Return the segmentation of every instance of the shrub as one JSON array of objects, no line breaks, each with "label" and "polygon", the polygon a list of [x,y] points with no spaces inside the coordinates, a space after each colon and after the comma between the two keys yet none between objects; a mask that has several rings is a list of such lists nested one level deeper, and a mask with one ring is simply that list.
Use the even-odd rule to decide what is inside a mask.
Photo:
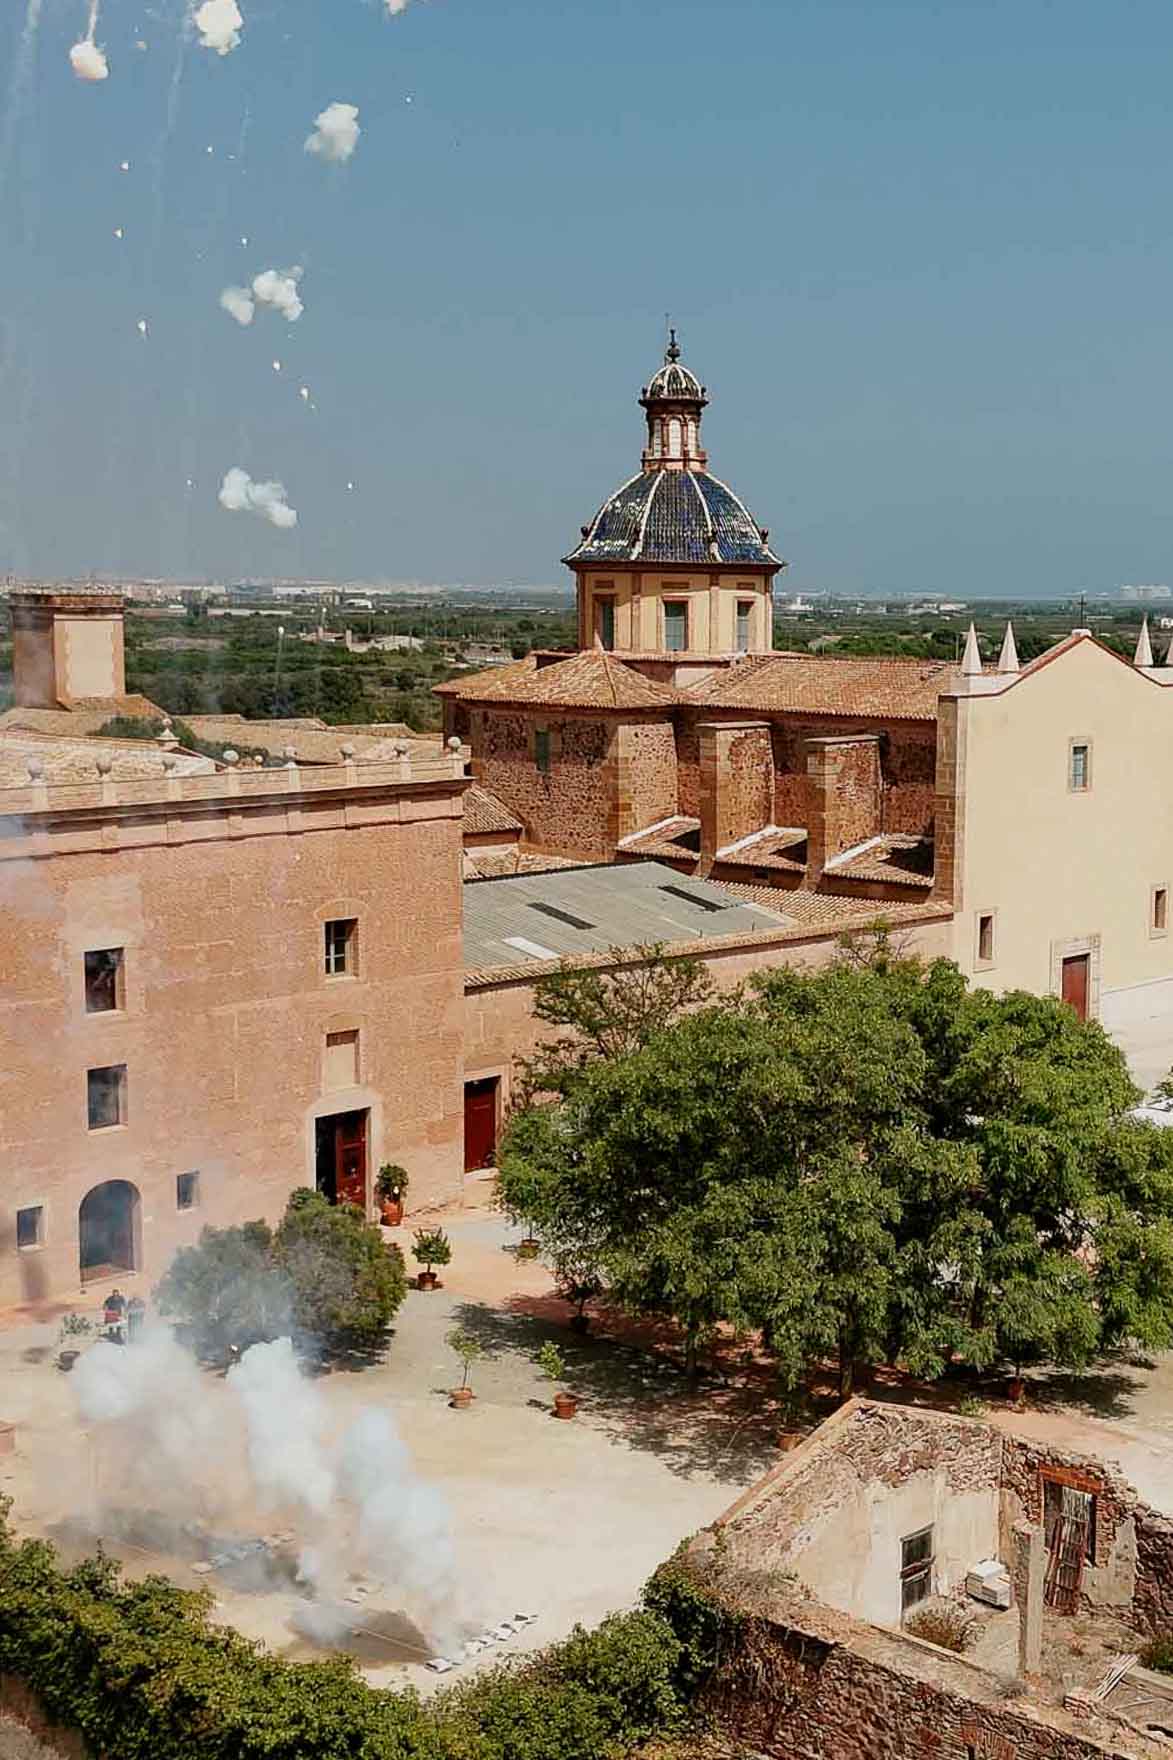
[{"label": "shrub", "polygon": [[682,1546],[674,1557],[660,1566],[646,1585],[643,1598],[646,1609],[657,1614],[670,1626],[679,1646],[674,1685],[678,1694],[687,1701],[697,1696],[733,1650],[744,1624],[743,1617],[716,1598],[684,1561]]},{"label": "shrub", "polygon": [[233,1349],[244,1349],[253,1343],[273,1339],[290,1330],[292,1302],[289,1284],[272,1263],[273,1235],[267,1224],[260,1220],[224,1229],[204,1227],[195,1246],[179,1250],[153,1294],[159,1311],[179,1322],[199,1355],[223,1359]]},{"label": "shrub", "polygon": [[1148,1642],[1140,1652],[1140,1659],[1142,1666],[1154,1670],[1173,1674],[1173,1631],[1158,1634]]},{"label": "shrub", "polygon": [[403,1167],[397,1164],[387,1163],[379,1168],[375,1183],[375,1189],[378,1196],[383,1199],[393,1200],[402,1200],[409,1186],[409,1175]]},{"label": "shrub", "polygon": [[14,1542],[0,1502],[0,1671],[26,1682],[54,1723],[80,1731],[91,1751],[132,1760],[601,1760],[678,1727],[684,1710],[672,1684],[680,1672],[680,1644],[664,1619],[649,1610],[610,1618],[593,1632],[581,1630],[522,1666],[500,1667],[422,1706],[416,1693],[370,1688],[345,1657],[314,1663],[290,1663],[210,1620],[211,1598],[156,1577],[125,1584],[116,1565],[100,1556],[65,1571],[44,1541]]},{"label": "shrub", "polygon": [[967,1609],[957,1603],[946,1601],[936,1601],[927,1603],[913,1610],[904,1620],[903,1627],[906,1632],[923,1641],[957,1652],[965,1650],[972,1632],[973,1617]]},{"label": "shrub", "polygon": [[547,1340],[541,1347],[537,1354],[536,1361],[543,1376],[554,1383],[565,1380],[566,1370],[565,1360],[552,1340]]},{"label": "shrub", "polygon": [[382,1335],[407,1293],[406,1271],[399,1248],[385,1246],[379,1229],[351,1205],[331,1205],[323,1195],[303,1188],[294,1192],[273,1240],[273,1263],[286,1276],[292,1291],[294,1319],[298,1328],[332,1343],[369,1343]]},{"label": "shrub", "polygon": [[986,1403],[980,1397],[973,1395],[965,1395],[957,1401],[957,1411],[959,1415],[970,1418],[980,1418],[986,1415]]}]

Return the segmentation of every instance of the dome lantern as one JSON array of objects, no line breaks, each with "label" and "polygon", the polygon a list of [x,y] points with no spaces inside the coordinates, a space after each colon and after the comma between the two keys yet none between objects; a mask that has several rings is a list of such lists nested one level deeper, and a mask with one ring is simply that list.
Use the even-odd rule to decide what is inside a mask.
[{"label": "dome lantern", "polygon": [[648,436],[642,459],[642,470],[661,470],[706,469],[707,457],[701,442],[701,416],[708,402],[706,389],[683,363],[675,328],[671,328],[663,366],[642,391],[639,401],[646,413]]}]

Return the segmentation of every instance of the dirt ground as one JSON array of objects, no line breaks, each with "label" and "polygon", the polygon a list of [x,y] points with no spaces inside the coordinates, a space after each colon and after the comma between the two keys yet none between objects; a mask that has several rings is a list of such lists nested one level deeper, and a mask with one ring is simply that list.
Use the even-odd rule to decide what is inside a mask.
[{"label": "dirt ground", "polygon": [[[711,1385],[691,1394],[673,1358],[642,1336],[579,1338],[543,1266],[515,1258],[517,1231],[485,1206],[444,1217],[454,1252],[440,1291],[409,1293],[382,1359],[358,1371],[334,1371],[317,1381],[340,1428],[361,1407],[381,1404],[392,1412],[421,1476],[447,1496],[455,1535],[461,1621],[470,1634],[524,1612],[538,1616],[524,1634],[485,1652],[482,1662],[547,1643],[634,1602],[646,1577],[682,1539],[713,1519],[777,1457],[777,1423],[755,1390]],[[96,1474],[90,1439],[79,1424],[70,1377],[55,1367],[57,1326],[48,1324],[0,1331],[1,1419],[16,1423],[16,1452],[0,1459],[0,1491],[14,1499],[13,1519],[21,1532],[49,1535],[71,1557],[93,1547],[85,1520]],[[133,1575],[159,1570],[185,1586],[212,1588],[219,1617],[288,1656],[313,1654],[288,1624],[297,1600],[293,1584],[251,1581],[247,1562],[234,1572],[195,1573],[201,1547],[158,1549],[144,1511],[133,1545],[109,1542]],[[382,1585],[354,1614],[374,1631],[352,1645],[369,1679],[387,1685],[407,1677],[426,1687],[436,1679],[423,1666],[431,1649],[400,1613],[393,1585]],[[562,1423],[551,1416],[551,1390],[533,1359],[545,1339],[554,1338],[569,1363],[569,1384],[581,1399],[578,1418]],[[465,1412],[450,1409],[446,1395],[461,1375],[444,1335],[456,1323],[477,1334],[486,1352],[473,1367],[474,1404]],[[101,1477],[109,1485],[110,1461],[101,1462]],[[409,1228],[394,1234],[409,1247]]]}]

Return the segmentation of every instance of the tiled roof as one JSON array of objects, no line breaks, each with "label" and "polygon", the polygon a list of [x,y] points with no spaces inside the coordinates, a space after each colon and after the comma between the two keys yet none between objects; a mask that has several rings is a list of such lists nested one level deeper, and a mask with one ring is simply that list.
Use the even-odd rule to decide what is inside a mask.
[{"label": "tiled roof", "polygon": [[432,687],[432,694],[461,699],[471,686],[474,692],[491,681],[515,680],[535,671],[537,664],[536,656],[532,653],[521,660],[507,665],[494,667],[467,674],[463,677],[451,679]]},{"label": "tiled roof", "polygon": [[[97,766],[99,758],[110,760],[109,778],[115,782],[164,777],[164,750],[154,741],[95,739],[84,736],[69,738],[8,728],[0,730],[0,788],[25,787],[30,781],[30,762],[37,766],[37,776],[48,784],[95,782],[100,776]],[[169,774],[179,777],[214,773],[216,767],[210,758],[175,750]]]},{"label": "tiled roof", "polygon": [[631,709],[664,709],[681,701],[678,691],[645,678],[602,649],[588,649],[551,665],[526,669],[508,667],[463,681],[458,691],[453,691],[451,681],[445,688],[463,702],[498,703],[554,708]]},{"label": "tiled roof", "polygon": [[685,698],[700,707],[711,705],[753,712],[788,711],[841,716],[854,715],[877,718],[936,720],[940,694],[956,687],[959,671],[952,663],[884,658],[826,658],[802,655],[776,654],[748,658],[688,689]]},{"label": "tiled roof", "polygon": [[580,859],[532,852],[513,851],[494,853],[483,850],[473,850],[464,852],[463,874],[466,880],[493,879],[516,874],[537,874],[584,867]]},{"label": "tiled roof", "polygon": [[308,764],[339,764],[343,744],[353,746],[356,762],[389,762],[398,757],[395,747],[408,742],[411,756],[441,756],[440,738],[422,739],[410,735],[406,740],[391,727],[365,723],[369,730],[364,732],[355,727],[329,727],[324,722],[302,719],[280,720],[250,720],[236,715],[216,716],[191,715],[180,718],[202,739],[222,743],[248,751],[261,750],[275,757],[283,757],[287,747],[292,747],[295,761]]},{"label": "tiled roof", "polygon": [[924,890],[932,885],[934,876],[934,849],[931,840],[910,835],[882,834],[846,861],[838,859],[827,865],[828,876],[880,882]]},{"label": "tiled roof", "polygon": [[622,486],[599,510],[586,535],[566,561],[697,563],[714,562],[775,567],[782,565],[763,539],[759,527],[738,497],[721,481],[700,471],[659,469],[642,473]]},{"label": "tiled roof", "polygon": [[18,728],[33,732],[70,738],[86,738],[115,717],[152,720],[162,720],[165,712],[142,695],[129,695],[120,697],[81,699],[73,707],[43,708],[14,707],[0,714],[0,728]]},{"label": "tiled roof", "polygon": [[498,832],[520,834],[524,829],[523,823],[505,804],[483,787],[475,783],[466,790],[464,797],[464,832],[475,834],[485,834]]}]

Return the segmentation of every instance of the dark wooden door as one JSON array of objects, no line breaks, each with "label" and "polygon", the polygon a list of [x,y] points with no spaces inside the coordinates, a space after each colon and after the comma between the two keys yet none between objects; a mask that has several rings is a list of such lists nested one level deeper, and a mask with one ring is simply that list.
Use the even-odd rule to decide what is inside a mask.
[{"label": "dark wooden door", "polygon": [[367,1112],[360,1111],[337,1116],[335,1141],[337,1201],[357,1206],[365,1212],[367,1205]]},{"label": "dark wooden door", "polygon": [[1089,971],[1089,956],[1085,954],[1066,958],[1062,961],[1061,990],[1062,1000],[1073,1008],[1080,1018],[1086,1020],[1088,1011]]},{"label": "dark wooden door", "polygon": [[498,1080],[494,1078],[465,1084],[465,1172],[471,1172],[494,1166],[496,1158]]}]

